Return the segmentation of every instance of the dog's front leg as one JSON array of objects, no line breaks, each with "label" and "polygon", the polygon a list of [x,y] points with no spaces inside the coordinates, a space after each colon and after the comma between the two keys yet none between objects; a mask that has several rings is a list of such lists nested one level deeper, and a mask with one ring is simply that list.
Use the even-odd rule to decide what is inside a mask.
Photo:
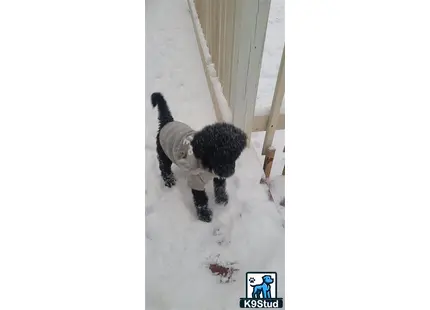
[{"label": "dog's front leg", "polygon": [[201,191],[196,190],[192,189],[192,192],[195,206],[197,211],[197,215],[199,219],[200,220],[206,222],[211,222],[212,218],[212,212],[208,207],[208,198],[206,193],[205,190]]},{"label": "dog's front leg", "polygon": [[229,197],[228,196],[226,189],[226,179],[222,178],[214,178],[213,183],[214,183],[214,187],[215,201],[217,204],[222,204],[226,205],[228,202]]}]

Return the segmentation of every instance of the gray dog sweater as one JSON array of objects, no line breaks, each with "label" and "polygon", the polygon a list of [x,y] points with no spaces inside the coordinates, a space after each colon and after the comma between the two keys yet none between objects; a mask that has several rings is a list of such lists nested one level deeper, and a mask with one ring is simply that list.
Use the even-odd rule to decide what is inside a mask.
[{"label": "gray dog sweater", "polygon": [[189,187],[195,190],[202,191],[204,190],[206,184],[216,176],[214,174],[204,169],[199,160],[195,156],[192,149],[191,142],[194,136],[195,132],[192,128],[185,124],[177,121],[167,123],[160,131],[159,140],[163,150],[170,160],[182,169],[187,172],[187,180]]}]

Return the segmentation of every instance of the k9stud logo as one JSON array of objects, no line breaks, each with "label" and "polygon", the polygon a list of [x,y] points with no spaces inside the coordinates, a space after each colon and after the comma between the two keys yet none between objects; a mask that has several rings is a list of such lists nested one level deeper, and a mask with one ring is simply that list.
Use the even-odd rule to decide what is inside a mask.
[{"label": "k9stud logo", "polygon": [[277,298],[277,272],[246,272],[246,286],[245,290],[246,298],[240,298],[240,308],[283,308],[283,298]]}]

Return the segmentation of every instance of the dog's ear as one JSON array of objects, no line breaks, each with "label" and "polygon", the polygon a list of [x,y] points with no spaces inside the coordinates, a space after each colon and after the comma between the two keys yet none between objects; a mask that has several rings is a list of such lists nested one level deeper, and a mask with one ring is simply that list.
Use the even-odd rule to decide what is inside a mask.
[{"label": "dog's ear", "polygon": [[244,131],[236,127],[234,127],[233,131],[235,144],[236,144],[237,149],[240,153],[246,148],[247,144],[248,137]]},{"label": "dog's ear", "polygon": [[205,139],[204,134],[196,134],[191,142],[192,150],[196,158],[203,159],[201,158],[205,157],[205,148],[203,147],[205,144]]},{"label": "dog's ear", "polygon": [[248,137],[246,133],[242,131],[241,140],[242,146],[244,150],[247,144]]}]

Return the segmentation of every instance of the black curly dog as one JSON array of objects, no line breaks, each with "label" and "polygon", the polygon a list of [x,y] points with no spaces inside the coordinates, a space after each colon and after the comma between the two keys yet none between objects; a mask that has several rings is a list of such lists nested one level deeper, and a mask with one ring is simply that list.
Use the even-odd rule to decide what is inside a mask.
[{"label": "black curly dog", "polygon": [[[216,204],[228,204],[228,195],[226,189],[226,179],[235,173],[235,163],[238,158],[246,147],[247,137],[243,131],[233,125],[226,123],[215,123],[195,132],[191,144],[194,155],[204,169],[214,174],[213,181]],[[153,107],[158,107],[159,116],[158,114],[159,126],[156,141],[156,148],[158,156],[159,167],[165,186],[170,187],[175,185],[175,178],[171,170],[172,160],[167,156],[160,143],[160,130],[167,124],[174,121],[166,101],[161,93],[152,93],[151,98]],[[212,219],[212,212],[208,207],[208,197],[204,189],[202,191],[191,189],[195,206],[197,210],[198,219],[209,223]]]}]

